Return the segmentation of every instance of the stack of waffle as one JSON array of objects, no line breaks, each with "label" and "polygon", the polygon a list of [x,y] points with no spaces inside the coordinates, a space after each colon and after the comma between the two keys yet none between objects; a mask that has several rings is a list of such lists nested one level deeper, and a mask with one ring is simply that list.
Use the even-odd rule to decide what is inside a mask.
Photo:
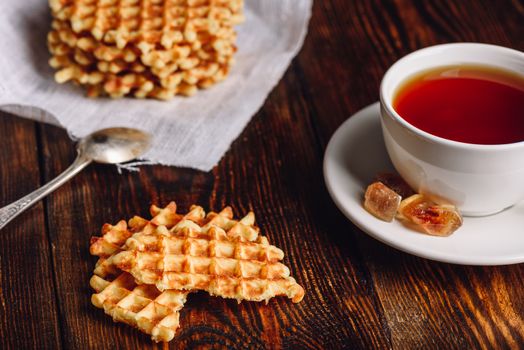
[{"label": "stack of waffle", "polygon": [[142,98],[169,99],[178,94],[192,95],[200,88],[206,88],[224,79],[233,63],[236,37],[234,26],[243,21],[243,0],[49,0],[53,16],[52,29],[48,36],[48,44],[51,54],[50,65],[57,70],[55,80],[60,83],[71,81],[87,87],[89,96],[108,95],[112,97],[132,96]]},{"label": "stack of waffle", "polygon": [[210,212],[206,215],[201,207],[193,206],[188,214],[177,214],[176,205],[173,201],[165,208],[151,207],[152,220],[135,217],[128,222],[121,221],[116,225],[104,225],[101,237],[92,237],[90,253],[99,257],[90,283],[97,293],[92,296],[93,304],[102,309],[116,321],[123,322],[135,327],[152,336],[154,341],[171,341],[179,325],[179,312],[185,303],[187,295],[190,291],[202,290],[219,297],[253,301],[267,301],[272,297],[283,295],[295,302],[301,301],[305,290],[290,276],[288,267],[281,263],[284,253],[278,248],[269,244],[267,237],[259,235],[259,230],[254,225],[254,214],[250,213],[240,220],[234,220],[231,208],[227,207],[219,213]]}]

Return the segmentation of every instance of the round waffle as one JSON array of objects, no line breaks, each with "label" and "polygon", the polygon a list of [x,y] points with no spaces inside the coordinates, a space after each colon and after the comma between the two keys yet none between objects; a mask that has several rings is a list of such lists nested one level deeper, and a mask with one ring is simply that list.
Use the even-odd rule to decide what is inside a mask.
[{"label": "round waffle", "polygon": [[191,96],[200,88],[206,88],[224,79],[234,61],[236,34],[233,26],[243,21],[242,9],[244,0],[49,0],[54,18],[51,31],[48,36],[48,44],[52,57],[49,64],[57,70],[55,80],[60,83],[71,81],[87,87],[89,96],[108,95],[112,97],[132,96],[168,99],[178,94]]}]

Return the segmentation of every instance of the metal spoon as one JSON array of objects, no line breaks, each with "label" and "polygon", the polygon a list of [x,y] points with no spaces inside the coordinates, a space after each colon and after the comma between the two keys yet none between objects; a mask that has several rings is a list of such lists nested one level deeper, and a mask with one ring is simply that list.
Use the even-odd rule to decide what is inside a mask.
[{"label": "metal spoon", "polygon": [[85,137],[78,142],[77,147],[78,154],[74,162],[65,171],[45,185],[15,202],[0,209],[0,229],[25,210],[41,199],[55,190],[70,179],[93,161],[100,163],[114,164],[129,161],[143,154],[150,146],[151,135],[139,130],[128,128],[110,128],[97,131]]}]

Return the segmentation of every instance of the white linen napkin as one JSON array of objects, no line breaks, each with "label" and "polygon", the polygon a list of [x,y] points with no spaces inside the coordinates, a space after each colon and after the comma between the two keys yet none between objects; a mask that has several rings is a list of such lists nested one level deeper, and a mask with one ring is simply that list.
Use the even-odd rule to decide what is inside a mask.
[{"label": "white linen napkin", "polygon": [[82,137],[97,129],[115,126],[125,126],[138,128],[148,131],[154,135],[153,147],[143,158],[151,163],[194,168],[207,171],[217,164],[234,140],[261,106],[269,93],[278,82],[302,45],[311,13],[312,0],[246,0],[246,22],[238,27],[238,49],[235,65],[226,80],[189,98],[178,97],[168,102],[127,98],[116,100],[106,98],[94,99],[87,98],[83,89],[70,84],[61,85],[54,82],[53,76],[54,72],[48,65],[49,54],[45,44],[51,21],[47,0],[0,0],[0,109],[28,118],[65,127],[72,137]]}]

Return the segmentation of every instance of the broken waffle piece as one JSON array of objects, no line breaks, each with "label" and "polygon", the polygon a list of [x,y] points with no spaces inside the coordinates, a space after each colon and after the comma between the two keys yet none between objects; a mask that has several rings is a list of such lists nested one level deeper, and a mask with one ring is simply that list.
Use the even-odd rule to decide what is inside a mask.
[{"label": "broken waffle piece", "polygon": [[91,299],[93,305],[104,310],[106,314],[112,317],[114,321],[125,323],[140,330],[145,333],[151,335],[152,339],[157,342],[161,341],[166,342],[172,340],[179,326],[179,312],[186,302],[188,291],[170,290],[161,292],[152,285],[137,285],[131,275],[127,273],[122,273],[112,280],[104,279],[95,275],[90,279],[90,285],[96,292]]},{"label": "broken waffle piece", "polygon": [[105,224],[102,229],[102,237],[92,237],[90,249],[91,254],[99,257],[95,267],[94,273],[100,277],[104,277],[110,274],[115,274],[118,269],[110,258],[114,254],[120,252],[129,237],[134,236],[130,243],[146,245],[145,249],[155,249],[151,244],[155,244],[147,236],[153,234],[189,238],[202,238],[220,242],[217,249],[231,249],[227,242],[238,241],[245,242],[256,241],[261,242],[268,239],[258,235],[259,229],[254,224],[254,214],[250,213],[239,220],[234,220],[231,208],[227,207],[218,213],[210,212],[206,214],[203,208],[199,206],[192,206],[187,214],[178,214],[176,204],[172,201],[164,209],[153,205],[149,210],[153,217],[150,221],[140,217],[136,216],[129,220],[129,224],[122,220],[116,225]]},{"label": "broken waffle piece", "polygon": [[452,205],[447,205],[437,204],[421,194],[416,194],[401,201],[398,211],[398,218],[406,223],[422,232],[436,236],[449,236],[461,226],[463,221],[458,209]]},{"label": "broken waffle piece", "polygon": [[394,218],[401,201],[401,196],[381,182],[375,182],[368,186],[365,193],[364,206],[367,211],[376,217],[384,221],[391,222]]},{"label": "broken waffle piece", "polygon": [[251,213],[238,220],[234,219],[232,210],[228,206],[218,213],[212,212],[206,214],[202,207],[192,206],[189,212],[184,214],[178,213],[176,204],[172,202],[164,208],[152,206],[150,211],[153,218],[149,220],[136,216],[127,222],[121,221],[114,225],[103,225],[101,237],[92,237],[90,253],[99,257],[90,284],[96,292],[92,297],[92,303],[117,321],[131,325],[152,336],[154,341],[168,341],[172,339],[179,325],[179,312],[185,303],[188,293],[195,290],[205,290],[211,295],[241,300],[266,301],[275,296],[284,295],[296,302],[303,300],[304,290],[290,275],[289,268],[280,262],[285,257],[282,250],[270,244],[268,238],[259,234],[259,229],[255,225],[255,214]]},{"label": "broken waffle piece", "polygon": [[[203,221],[200,225],[192,221],[188,222],[181,220],[169,230],[163,226],[145,225],[144,229],[151,228],[145,232],[141,231],[135,233],[129,238],[121,251],[107,259],[107,263],[132,274],[139,283],[154,284],[160,290],[176,289],[185,290],[204,290],[213,295],[239,300],[266,301],[275,296],[284,295],[296,302],[301,301],[305,292],[290,275],[289,267],[279,262],[285,256],[281,249],[269,244],[267,237],[257,235],[254,241],[245,240],[246,235],[238,235],[238,225],[242,220],[233,225],[226,224],[227,232],[219,226],[211,225]],[[225,224],[220,220],[216,216],[212,216],[215,222]],[[103,273],[96,269],[94,273]]]},{"label": "broken waffle piece", "polygon": [[123,220],[122,220],[115,225],[108,224],[104,224],[101,231],[102,235],[101,237],[92,237],[90,247],[90,253],[101,258],[107,258],[120,248],[125,242],[132,234],[128,229],[127,223]]},{"label": "broken waffle piece", "polygon": [[188,290],[204,290],[213,295],[229,298],[233,298],[239,301],[245,300],[254,301],[267,301],[271,298],[280,295],[287,296],[295,302],[300,302],[304,294],[303,290],[289,274],[289,270],[283,263],[243,259],[241,257],[235,258],[224,258],[204,256],[194,256],[178,254],[171,254],[129,251],[123,251],[116,255],[114,261],[115,265],[132,274],[139,283],[155,284],[159,290],[175,289]]}]

